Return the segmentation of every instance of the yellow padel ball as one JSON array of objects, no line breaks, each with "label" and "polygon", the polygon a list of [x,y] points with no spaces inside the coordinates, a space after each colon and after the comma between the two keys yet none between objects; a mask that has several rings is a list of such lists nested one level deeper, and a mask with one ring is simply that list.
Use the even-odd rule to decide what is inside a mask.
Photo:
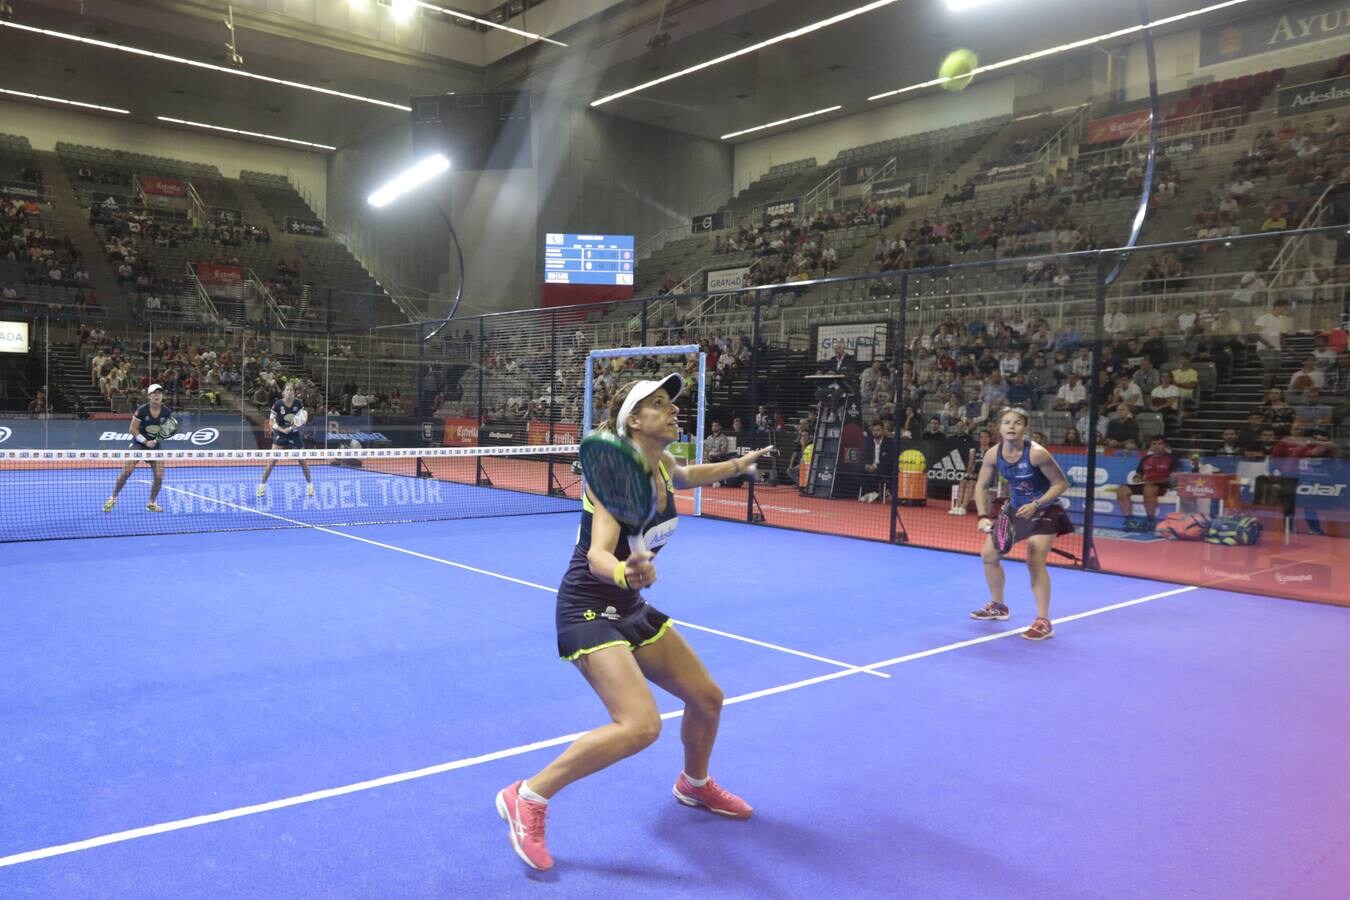
[{"label": "yellow padel ball", "polygon": [[973,51],[966,49],[958,49],[949,54],[943,62],[939,70],[939,78],[945,79],[941,85],[944,89],[952,91],[960,91],[969,85],[973,79],[973,72],[979,65],[977,56]]},{"label": "yellow padel ball", "polygon": [[899,465],[900,471],[911,472],[920,472],[925,471],[926,465],[926,460],[924,455],[921,451],[914,449],[903,451],[899,458]]}]

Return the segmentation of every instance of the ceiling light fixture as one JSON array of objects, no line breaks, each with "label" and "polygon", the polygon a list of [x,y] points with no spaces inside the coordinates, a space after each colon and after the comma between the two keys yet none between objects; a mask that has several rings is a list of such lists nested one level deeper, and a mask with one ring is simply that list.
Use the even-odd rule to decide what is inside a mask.
[{"label": "ceiling light fixture", "polygon": [[570,46],[565,43],[534,33],[517,29],[464,13],[417,0],[417,5],[423,8],[494,29],[505,31],[523,37],[548,43],[561,47]]},{"label": "ceiling light fixture", "polygon": [[[1144,30],[1145,26],[1141,24],[1132,26],[1108,33],[1062,45],[976,68],[972,75],[996,70],[1138,33]],[[1155,28],[1248,2],[1248,0],[1228,0],[1221,3],[1179,14],[1152,22],[1146,27]],[[926,88],[943,84],[947,79],[937,78],[917,84],[867,97],[870,102]]]},{"label": "ceiling light fixture", "polygon": [[797,38],[894,3],[899,0],[877,0],[873,2],[779,35],[745,48],[695,65],[590,102],[590,107],[597,107],[612,101],[649,88],[708,68],[773,45]]},{"label": "ceiling light fixture", "polygon": [[722,140],[726,140],[747,134],[795,122],[812,117],[822,115],[842,109],[842,104],[834,106],[749,128],[720,136]]},{"label": "ceiling light fixture", "polygon": [[123,109],[108,107],[100,105],[14,90],[0,88],[0,95],[4,95],[77,107],[124,115],[129,115],[130,111]]},{"label": "ceiling light fixture", "polygon": [[320,87],[198,61],[86,37],[54,30],[34,27],[8,21],[0,21],[0,27],[38,34],[158,60],[180,64],[230,75],[322,94],[408,112],[412,109],[407,105]]},{"label": "ceiling light fixture", "polygon": [[368,196],[368,204],[377,208],[384,207],[398,198],[420,187],[439,175],[449,170],[451,166],[449,159],[442,154],[435,154],[421,160],[411,167],[389,180]]},{"label": "ceiling light fixture", "polygon": [[337,147],[312,142],[210,124],[196,122],[163,116],[155,116],[158,120],[178,125],[234,134],[280,142],[328,151],[335,151]]}]

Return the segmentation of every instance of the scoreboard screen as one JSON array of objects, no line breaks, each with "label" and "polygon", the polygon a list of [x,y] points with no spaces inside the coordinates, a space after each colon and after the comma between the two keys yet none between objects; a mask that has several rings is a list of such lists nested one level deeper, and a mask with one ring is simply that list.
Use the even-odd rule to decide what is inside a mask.
[{"label": "scoreboard screen", "polygon": [[635,264],[634,239],[632,235],[611,235],[546,233],[544,249],[544,277],[547,284],[633,285]]}]

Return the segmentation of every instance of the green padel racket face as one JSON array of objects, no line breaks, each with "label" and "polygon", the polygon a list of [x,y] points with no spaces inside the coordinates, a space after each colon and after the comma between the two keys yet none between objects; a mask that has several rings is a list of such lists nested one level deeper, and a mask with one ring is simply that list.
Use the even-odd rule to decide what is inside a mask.
[{"label": "green padel racket face", "polygon": [[176,432],[178,425],[178,421],[173,417],[164,420],[160,425],[157,439],[161,444]]},{"label": "green padel racket face", "polygon": [[579,454],[582,470],[588,487],[603,506],[618,520],[631,528],[642,528],[654,515],[656,498],[649,464],[643,455],[631,442],[608,431],[598,431],[589,435],[581,442]]}]

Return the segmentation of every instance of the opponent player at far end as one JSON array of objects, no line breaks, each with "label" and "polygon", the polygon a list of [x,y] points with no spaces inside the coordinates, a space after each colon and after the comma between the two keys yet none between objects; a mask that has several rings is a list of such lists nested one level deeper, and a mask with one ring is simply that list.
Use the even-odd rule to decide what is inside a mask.
[{"label": "opponent player at far end", "polygon": [[[130,424],[132,439],[129,449],[138,450],[160,450],[162,441],[173,434],[177,424],[171,408],[163,405],[163,387],[158,384],[151,384],[147,390],[148,402],[139,406],[134,412]],[[145,460],[152,470],[152,485],[146,511],[163,513],[163,509],[157,502],[164,475],[164,465],[162,461]],[[102,507],[105,513],[113,510],[122,489],[138,463],[133,460],[124,464],[110,496]]]},{"label": "opponent player at far end", "polygon": [[654,554],[670,541],[677,523],[674,491],[748,474],[769,446],[719,463],[679,466],[666,448],[679,436],[678,409],[674,402],[685,386],[682,376],[673,373],[664,379],[633,382],[621,388],[610,403],[607,420],[601,426],[631,440],[650,464],[656,496],[656,513],[643,532],[648,551],[629,549],[630,527],[619,522],[587,488],[577,542],[557,595],[556,614],[559,656],[573,663],[605,705],[612,722],[584,734],[541,771],[498,792],[496,802],[499,815],[508,822],[511,847],[534,870],[553,866],[544,836],[548,800],[565,787],[642,750],[657,740],[663,725],[648,680],[685,703],[680,735],[684,746],[684,767],[672,789],[678,802],[732,818],[750,818],[752,806],[711,780],[708,767],[719,725],[723,694],[691,647],[673,627],[668,616],[648,604],[639,590],[655,583]]},{"label": "opponent player at far end", "polygon": [[[979,516],[976,526],[986,535],[981,555],[991,599],[984,607],[969,614],[976,620],[1008,620],[1010,612],[1004,601],[1005,576],[992,532],[994,520],[1005,504],[1011,504],[1016,518],[1024,520],[1017,530],[1028,534],[1026,561],[1037,609],[1037,617],[1021,636],[1030,640],[1043,640],[1053,636],[1053,628],[1049,618],[1050,586],[1047,559],[1056,536],[1073,532],[1073,526],[1057,499],[1069,486],[1060,467],[1048,450],[1027,437],[1030,417],[1022,408],[1004,408],[1000,414],[999,426],[1000,442],[986,452],[976,486],[975,499]],[[992,510],[988,509],[988,488],[996,472],[1002,475],[1009,485],[1011,497],[997,499]]]},{"label": "opponent player at far end", "polygon": [[[270,421],[273,437],[272,450],[304,449],[304,439],[301,429],[308,420],[308,413],[304,410],[303,403],[296,397],[293,384],[289,382],[283,388],[282,396],[271,406]],[[275,457],[268,461],[256,490],[257,497],[262,498],[266,493],[266,483],[277,462]],[[306,496],[314,496],[314,489],[309,468],[304,458],[297,460],[307,483]]]}]

